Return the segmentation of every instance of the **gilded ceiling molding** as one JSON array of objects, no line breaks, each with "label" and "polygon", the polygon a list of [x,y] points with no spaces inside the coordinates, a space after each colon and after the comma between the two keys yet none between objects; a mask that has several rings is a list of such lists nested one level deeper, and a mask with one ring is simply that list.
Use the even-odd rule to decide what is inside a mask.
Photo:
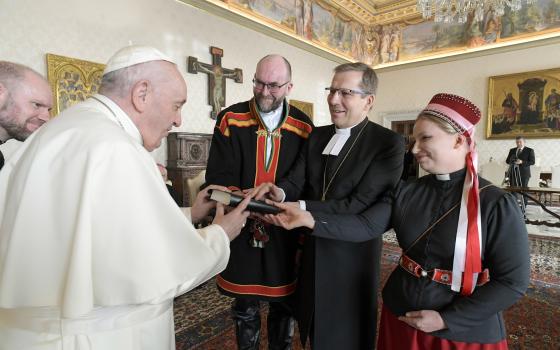
[{"label": "gilded ceiling molding", "polygon": [[313,0],[312,2],[318,5],[322,8],[329,12],[334,16],[346,22],[350,22],[353,20],[357,20],[349,10],[343,7],[342,7],[336,3],[331,1]]},{"label": "gilded ceiling molding", "polygon": [[341,8],[347,9],[349,11],[350,15],[354,17],[354,19],[363,24],[371,24],[374,20],[374,13],[371,9],[364,6],[363,2],[359,2],[351,0],[331,0],[329,1],[337,5]]},{"label": "gilded ceiling molding", "polygon": [[[417,10],[415,5],[409,5],[409,6],[398,8],[398,9],[382,13],[378,15],[374,16],[373,23],[380,25],[384,25],[399,22],[403,22],[416,19],[422,19],[420,14]],[[419,21],[422,22],[423,20]]]}]

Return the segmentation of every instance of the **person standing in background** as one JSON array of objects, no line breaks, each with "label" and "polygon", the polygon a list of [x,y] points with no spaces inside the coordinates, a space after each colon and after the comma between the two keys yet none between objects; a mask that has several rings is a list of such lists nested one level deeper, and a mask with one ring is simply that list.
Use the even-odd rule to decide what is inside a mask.
[{"label": "person standing in background", "polygon": [[[509,172],[510,186],[521,187],[528,187],[528,183],[531,176],[530,166],[535,165],[535,154],[533,149],[525,146],[525,139],[521,136],[516,136],[516,143],[517,147],[510,149],[505,162],[510,165]],[[526,206],[527,203],[527,198],[523,197]]]}]

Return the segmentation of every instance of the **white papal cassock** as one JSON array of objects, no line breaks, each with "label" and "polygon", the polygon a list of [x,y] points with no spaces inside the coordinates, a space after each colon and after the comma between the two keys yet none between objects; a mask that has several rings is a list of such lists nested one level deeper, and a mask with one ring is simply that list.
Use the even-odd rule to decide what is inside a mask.
[{"label": "white papal cassock", "polygon": [[31,136],[9,160],[0,173],[0,349],[35,349],[40,350],[99,349],[105,350],[174,349],[172,298],[193,288],[225,268],[229,257],[229,240],[222,228],[214,224],[198,231],[191,224],[188,211],[182,212],[174,203],[168,193],[153,159],[143,147],[139,131],[125,113],[109,99],[100,94],[84,103],[71,107]]}]

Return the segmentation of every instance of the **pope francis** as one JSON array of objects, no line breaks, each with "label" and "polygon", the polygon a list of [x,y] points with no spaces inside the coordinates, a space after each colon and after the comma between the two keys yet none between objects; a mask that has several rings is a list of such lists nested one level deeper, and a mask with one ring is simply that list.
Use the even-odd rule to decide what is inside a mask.
[{"label": "pope francis", "polygon": [[172,127],[181,125],[181,109],[186,100],[187,90],[185,82],[175,64],[158,50],[148,47],[129,46],[119,51],[110,59],[104,72],[100,94],[68,109],[31,136],[6,163],[0,174],[0,350],[31,349],[42,350],[101,349],[106,350],[175,349],[172,306],[173,298],[197,286],[225,268],[229,257],[229,241],[238,234],[248,215],[244,209],[248,199],[238,208],[225,215],[222,207],[218,206],[213,224],[197,231],[191,223],[205,216],[212,205],[202,191],[192,209],[179,209],[169,195],[155,163],[148,152],[156,148]]}]

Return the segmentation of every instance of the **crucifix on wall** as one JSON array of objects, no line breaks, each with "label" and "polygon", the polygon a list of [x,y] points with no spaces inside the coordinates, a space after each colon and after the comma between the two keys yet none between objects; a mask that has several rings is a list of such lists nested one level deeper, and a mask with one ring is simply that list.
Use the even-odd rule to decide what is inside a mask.
[{"label": "crucifix on wall", "polygon": [[238,83],[242,83],[243,79],[242,70],[238,68],[233,69],[226,69],[221,66],[221,57],[223,57],[223,49],[213,46],[209,48],[212,55],[212,64],[200,63],[197,58],[192,56],[188,56],[187,69],[189,73],[197,74],[199,72],[206,73],[208,76],[208,104],[212,106],[213,108],[210,115],[212,119],[216,119],[218,114],[225,103],[226,84],[225,81],[226,78],[232,79]]}]

